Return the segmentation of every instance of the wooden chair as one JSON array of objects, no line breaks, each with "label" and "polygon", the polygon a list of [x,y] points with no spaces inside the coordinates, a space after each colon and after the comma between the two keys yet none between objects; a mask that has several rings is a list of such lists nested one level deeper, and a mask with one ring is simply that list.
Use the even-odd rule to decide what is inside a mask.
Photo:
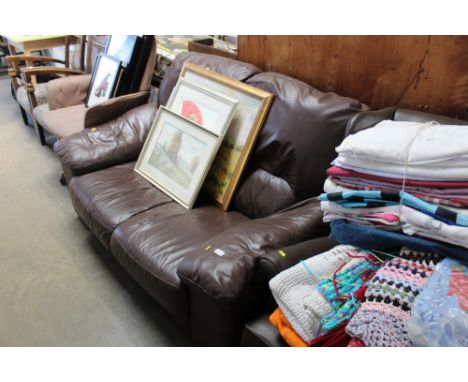
[{"label": "wooden chair", "polygon": [[48,82],[47,87],[48,104],[41,104],[37,102],[34,85],[32,83],[32,76],[44,73],[50,74],[54,70],[50,68],[27,68],[22,71],[26,83],[34,118],[34,123],[42,145],[47,144],[45,130],[53,137],[58,139],[78,132],[87,127],[93,127],[122,115],[127,111],[148,102],[152,76],[154,70],[156,55],[156,41],[152,40],[152,45],[138,91],[134,93],[119,96],[87,109],[84,105],[91,78],[90,67],[94,60],[94,56],[98,54],[100,49],[104,49],[107,45],[90,40],[87,47],[88,52],[87,57],[88,74],[70,69],[62,68],[57,73],[64,74],[72,74],[72,76],[57,79]]},{"label": "wooden chair", "polygon": [[[70,44],[77,39],[72,39],[70,35],[66,37],[64,59],[57,58],[39,55],[30,55],[18,54],[12,45],[8,45],[9,54],[7,57],[8,70],[11,81],[12,94],[17,101],[24,123],[28,126],[28,113],[32,116],[32,106],[25,81],[22,75],[22,70],[31,67],[38,69],[38,75],[42,76],[54,74],[62,74],[83,73],[84,65],[84,48],[85,40],[84,36],[80,36],[78,46],[75,50],[75,55],[78,51],[80,57],[77,69],[72,69],[69,64],[74,61],[70,59]],[[40,82],[32,81],[32,86],[34,86],[35,100],[36,105],[41,105],[47,103],[46,82]],[[33,66],[39,63],[46,64],[54,63],[63,65],[63,67],[55,66]]]}]

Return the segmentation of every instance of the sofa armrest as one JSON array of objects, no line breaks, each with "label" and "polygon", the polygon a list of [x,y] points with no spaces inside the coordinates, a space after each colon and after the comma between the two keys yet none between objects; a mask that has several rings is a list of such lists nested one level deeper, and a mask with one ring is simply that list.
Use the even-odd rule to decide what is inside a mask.
[{"label": "sofa armrest", "polygon": [[147,104],[131,110],[114,120],[92,129],[87,129],[59,140],[54,146],[54,150],[61,160],[66,180],[69,181],[71,177],[84,174],[101,169],[112,166],[136,160],[142,148],[156,113],[156,108],[154,104]]},{"label": "sofa armrest", "polygon": [[82,74],[80,75],[76,75],[55,79],[48,82],[46,86],[48,102],[50,110],[52,110],[85,103],[89,85],[91,78],[91,74]]},{"label": "sofa armrest", "polygon": [[150,95],[150,91],[144,91],[112,98],[88,109],[85,116],[84,127],[88,128],[100,125],[117,118],[126,112],[137,107],[147,103]]},{"label": "sofa armrest", "polygon": [[276,250],[270,251],[265,254],[260,256],[259,261],[259,269],[262,276],[265,280],[269,280],[284,270],[296,265],[299,261],[304,260],[324,252],[340,244],[326,236],[305,241],[294,245]]},{"label": "sofa armrest", "polygon": [[[199,252],[188,254],[178,266],[178,274],[182,281],[191,288],[198,288],[215,300],[234,301],[249,292],[251,285],[258,282],[258,263],[263,255],[269,251],[298,243],[314,237],[325,236],[328,232],[328,225],[322,222],[322,213],[319,202],[313,198],[280,212],[265,218],[249,221],[236,226],[204,243]],[[260,282],[265,285],[268,281]]]}]

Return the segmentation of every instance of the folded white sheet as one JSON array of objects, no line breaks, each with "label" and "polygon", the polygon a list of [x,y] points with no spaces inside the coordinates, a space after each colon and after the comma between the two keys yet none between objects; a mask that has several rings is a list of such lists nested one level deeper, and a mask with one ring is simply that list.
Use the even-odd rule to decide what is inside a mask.
[{"label": "folded white sheet", "polygon": [[407,162],[412,165],[439,165],[444,162],[450,161],[459,165],[468,164],[468,126],[458,125],[440,125],[434,122],[423,123],[385,120],[373,127],[348,136],[336,149],[338,153],[347,158],[357,158],[386,163],[405,165]]},{"label": "folded white sheet", "polygon": [[444,166],[422,166],[410,165],[407,167],[403,164],[384,163],[373,160],[356,157],[351,158],[345,157],[340,154],[331,164],[351,170],[367,174],[399,179],[403,178],[417,180],[448,181],[464,181],[468,180],[468,162],[466,166],[457,166],[453,163],[443,162]]},{"label": "folded white sheet", "polygon": [[442,241],[451,244],[462,246],[468,249],[468,228],[454,225],[449,225],[443,222],[412,208],[405,206],[401,206],[401,219],[403,223],[403,232],[409,235],[415,235],[425,237],[430,239]]}]

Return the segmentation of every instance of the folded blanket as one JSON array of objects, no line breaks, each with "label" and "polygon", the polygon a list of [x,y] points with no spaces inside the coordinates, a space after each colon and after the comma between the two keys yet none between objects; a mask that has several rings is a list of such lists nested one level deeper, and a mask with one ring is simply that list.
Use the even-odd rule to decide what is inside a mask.
[{"label": "folded blanket", "polygon": [[353,222],[377,226],[396,226],[400,224],[400,205],[372,208],[346,208],[337,203],[326,202],[321,202],[321,207],[324,212],[324,222],[330,222],[334,220],[345,219]]},{"label": "folded blanket", "polygon": [[[346,331],[350,336],[359,338],[368,346],[412,346],[405,325],[411,317],[411,308],[414,301],[426,284],[435,266],[432,260],[435,256],[431,253],[416,253],[407,249],[402,249],[398,258],[393,258],[380,268],[370,283],[365,294],[365,301],[350,321],[346,327]],[[416,257],[424,260],[412,260]]]},{"label": "folded blanket", "polygon": [[269,285],[273,296],[279,307],[290,324],[297,334],[301,337],[303,341],[308,342],[320,335],[321,319],[334,310],[329,303],[316,288],[317,283],[323,279],[332,275],[342,264],[350,265],[354,264],[357,260],[353,259],[346,254],[348,253],[357,254],[360,250],[352,246],[344,245],[340,245],[328,251],[310,258],[280,273],[270,280]]},{"label": "folded blanket", "polygon": [[[387,177],[376,175],[368,174],[361,172],[343,168],[338,166],[333,166],[327,169],[327,175],[334,177],[346,177],[357,178],[381,181],[395,184],[402,185],[403,183],[403,178],[399,177],[400,178]],[[468,188],[468,181],[451,181],[429,180],[420,180],[406,179],[405,185],[418,186],[424,187],[445,188]]]},{"label": "folded blanket", "polygon": [[[405,186],[405,191],[423,200],[436,204],[461,208],[468,207],[468,189],[451,189],[454,190],[466,190],[466,194],[449,194],[439,193],[428,188],[426,193],[421,187]],[[337,186],[341,186],[350,190],[377,190],[387,192],[397,192],[402,190],[402,186],[382,182],[362,180],[355,178],[347,178],[345,181],[340,178],[327,178],[324,186],[324,190],[330,189]]]},{"label": "folded blanket", "polygon": [[366,159],[359,157],[354,157],[350,158],[339,155],[332,163],[333,165],[356,171],[374,175],[392,178],[402,178],[418,180],[432,180],[455,181],[466,181],[468,177],[466,169],[468,163],[463,165],[458,165],[449,161],[440,166],[415,165],[405,166],[405,164],[382,163],[370,158]]},{"label": "folded blanket", "polygon": [[401,210],[401,219],[403,223],[403,232],[409,235],[415,235],[448,243],[468,248],[468,228],[455,225],[448,225],[441,221],[416,210],[402,205]]},{"label": "folded blanket", "polygon": [[411,195],[405,192],[357,191],[346,191],[334,193],[325,193],[320,195],[319,198],[322,201],[331,201],[339,203],[344,207],[350,208],[361,207],[375,207],[396,205],[400,204],[409,206],[432,216],[449,224],[453,224],[461,226],[468,227],[468,215],[456,212],[440,206],[426,202]]},{"label": "folded blanket", "polygon": [[456,166],[463,167],[468,164],[468,130],[466,126],[460,125],[440,125],[434,122],[423,123],[400,121],[393,121],[385,120],[373,127],[348,136],[343,141],[335,150],[347,158],[358,158],[375,162],[393,164],[403,166],[407,163],[411,165],[430,165],[446,163],[451,163]]},{"label": "folded blanket", "polygon": [[468,262],[468,250],[465,248],[419,237],[411,236],[405,234],[357,224],[347,222],[344,220],[336,220],[330,223],[331,233],[330,238],[340,243],[345,243],[363,248],[387,252],[399,251],[404,246],[410,248],[416,251],[425,251],[457,258]]},{"label": "folded blanket", "polygon": [[[426,194],[430,196],[444,198],[455,198],[468,199],[468,188],[437,188],[433,187],[413,186],[405,183],[405,191]],[[385,188],[394,191],[400,191],[404,185],[368,179],[335,176],[328,178],[336,183],[345,186],[352,187],[350,186],[359,187],[373,187],[374,189],[381,188]]]},{"label": "folded blanket", "polygon": [[289,346],[296,347],[307,347],[308,344],[304,342],[294,330],[280,309],[281,308],[277,308],[269,317],[269,319],[273,326],[277,329],[281,336]]},{"label": "folded blanket", "polygon": [[[448,202],[446,201],[442,202],[436,198],[426,197],[428,198],[420,198],[436,205],[441,205],[445,208],[456,213],[464,214],[468,214],[468,208],[465,206],[461,207],[457,206],[453,206],[454,203]],[[369,190],[367,189],[360,189],[362,188],[357,189],[349,188],[335,183],[332,178],[326,178],[324,185],[324,193],[332,193],[348,191],[363,190]]]}]

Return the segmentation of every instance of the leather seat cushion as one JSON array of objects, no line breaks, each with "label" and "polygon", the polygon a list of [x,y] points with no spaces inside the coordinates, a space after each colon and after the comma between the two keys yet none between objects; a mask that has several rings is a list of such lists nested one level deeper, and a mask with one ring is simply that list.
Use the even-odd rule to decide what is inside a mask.
[{"label": "leather seat cushion", "polygon": [[79,104],[58,109],[46,111],[42,110],[36,111],[36,107],[33,112],[35,117],[38,117],[38,120],[42,127],[58,138],[62,138],[78,132],[84,129],[84,122],[87,109],[84,104]]},{"label": "leather seat cushion", "polygon": [[134,171],[135,162],[112,167],[72,178],[69,185],[69,190],[73,206],[78,214],[88,227],[99,239],[106,248],[110,248],[110,240],[113,230],[121,223],[137,214],[159,205],[171,202],[171,198],[155,187]]},{"label": "leather seat cushion", "polygon": [[201,201],[193,209],[188,210],[174,202],[169,203],[158,206],[127,220],[116,228],[111,238],[111,251],[119,262],[155,299],[178,319],[180,323],[187,325],[189,311],[186,292],[177,274],[177,267],[187,253],[204,251],[201,247],[204,242],[234,226],[249,220],[248,218],[238,212],[226,212],[208,202]]}]

